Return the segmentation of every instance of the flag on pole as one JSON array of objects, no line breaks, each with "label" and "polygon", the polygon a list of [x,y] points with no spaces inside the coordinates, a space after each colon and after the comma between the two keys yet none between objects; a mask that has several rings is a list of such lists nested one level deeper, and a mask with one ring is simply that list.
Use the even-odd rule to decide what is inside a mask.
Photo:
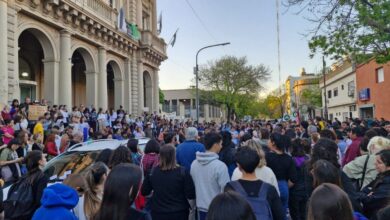
[{"label": "flag on pole", "polygon": [[159,27],[157,32],[159,33],[157,34],[161,34],[162,28],[162,13],[161,11],[159,18],[159,22],[158,20]]},{"label": "flag on pole", "polygon": [[176,41],[177,33],[179,29],[179,27],[174,34],[172,38],[173,39],[171,39],[169,44],[173,47]]},{"label": "flag on pole", "polygon": [[118,16],[118,29],[122,32],[127,33],[127,24],[125,19],[124,12],[123,8],[121,8],[119,13]]}]

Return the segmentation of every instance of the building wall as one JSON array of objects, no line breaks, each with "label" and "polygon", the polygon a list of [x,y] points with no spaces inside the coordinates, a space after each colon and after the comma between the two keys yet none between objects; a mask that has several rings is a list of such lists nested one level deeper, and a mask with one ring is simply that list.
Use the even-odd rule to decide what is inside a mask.
[{"label": "building wall", "polygon": [[[156,0],[144,0],[114,1],[114,9],[100,0],[79,1],[73,0],[54,1],[38,0],[33,1],[23,0],[0,0],[0,56],[0,78],[5,79],[0,82],[0,103],[10,102],[14,98],[20,99],[20,90],[18,44],[19,36],[26,30],[33,34],[42,46],[44,52],[42,84],[37,91],[37,98],[48,100],[50,104],[65,104],[70,107],[77,97],[76,103],[85,100],[86,104],[107,109],[109,103],[115,103],[115,107],[122,105],[131,113],[141,113],[145,106],[143,76],[145,69],[150,75],[150,91],[146,97],[150,112],[158,112],[158,88],[159,82],[158,69],[162,61],[166,59],[166,43],[157,36]],[[77,50],[81,53],[86,65],[85,87],[77,85],[72,91],[71,71],[72,67],[72,55]],[[123,8],[128,22],[137,24],[141,33],[141,39],[135,39],[118,30],[117,23],[118,8]],[[114,100],[108,101],[106,64],[112,65],[114,73]],[[142,17],[145,13],[149,14],[148,29],[142,30]],[[79,97],[77,93],[87,93]]]},{"label": "building wall", "polygon": [[[184,119],[191,119],[196,120],[196,100],[195,91],[190,89],[181,89],[177,90],[163,90],[164,96],[165,101],[162,107],[163,111],[163,114],[171,113],[176,112],[176,117]],[[219,122],[224,119],[226,114],[221,106],[215,106],[207,104],[200,104],[199,109],[199,119],[201,122],[205,121],[209,122],[210,121],[214,121]]]},{"label": "building wall", "polygon": [[[327,98],[328,115],[328,119],[332,119],[336,118],[345,120],[345,117],[352,117],[354,118],[359,117],[356,107],[357,94],[356,91],[356,75],[351,64],[347,62],[347,67],[339,67],[343,69],[337,73],[337,69],[327,74],[326,81],[326,92],[324,93],[324,86],[322,78],[319,84],[321,89],[322,99],[323,106],[325,106],[325,99],[324,94],[326,94]],[[334,90],[337,89],[337,96],[334,96]],[[331,91],[331,98],[328,97],[328,91]]]},{"label": "building wall", "polygon": [[[382,64],[377,64],[374,59],[369,61],[369,62],[358,66],[356,70],[357,88],[357,95],[362,89],[369,88],[370,90],[370,99],[366,101],[361,101],[358,97],[358,102],[359,114],[361,114],[364,107],[373,107],[373,117],[378,118],[378,119],[382,117],[388,120],[390,119],[390,113],[389,109],[390,105],[390,63]],[[384,82],[377,83],[376,70],[382,66],[384,70]]]}]

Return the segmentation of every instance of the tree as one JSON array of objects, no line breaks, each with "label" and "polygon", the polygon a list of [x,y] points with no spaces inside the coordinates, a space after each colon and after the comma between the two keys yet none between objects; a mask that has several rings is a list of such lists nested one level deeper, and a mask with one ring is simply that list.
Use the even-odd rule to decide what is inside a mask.
[{"label": "tree", "polygon": [[390,60],[390,0],[285,0],[287,7],[296,6],[301,7],[300,11],[308,11],[311,15],[308,19],[314,24],[314,28],[307,34],[311,37],[309,44],[312,56],[320,49],[325,55],[329,55],[333,58],[338,59],[344,56],[350,56],[354,61],[360,62],[368,56],[375,56],[378,63],[384,63]]},{"label": "tree", "polygon": [[286,103],[286,94],[279,94],[275,91],[271,93],[261,102],[261,108],[260,106],[261,114],[262,114],[269,117],[270,118],[274,119],[281,118],[283,115],[285,109]]},{"label": "tree", "polygon": [[310,115],[310,117],[314,116],[314,114],[311,114],[316,110],[314,109],[318,108],[322,106],[322,100],[321,89],[318,87],[308,87],[310,88],[306,88],[301,91],[300,104],[301,105],[305,105],[308,107],[308,111]]},{"label": "tree", "polygon": [[201,69],[199,75],[201,80],[200,82],[203,87],[207,90],[213,91],[213,95],[216,101],[220,102],[226,105],[228,118],[230,122],[232,110],[237,110],[235,104],[239,101],[247,100],[252,101],[253,96],[259,93],[263,88],[264,83],[268,80],[270,72],[268,68],[261,64],[256,66],[249,65],[246,57],[239,58],[232,56],[225,56],[218,60],[210,62],[208,65]]},{"label": "tree", "polygon": [[159,89],[159,102],[160,104],[164,104],[165,98],[164,94],[160,88]]}]

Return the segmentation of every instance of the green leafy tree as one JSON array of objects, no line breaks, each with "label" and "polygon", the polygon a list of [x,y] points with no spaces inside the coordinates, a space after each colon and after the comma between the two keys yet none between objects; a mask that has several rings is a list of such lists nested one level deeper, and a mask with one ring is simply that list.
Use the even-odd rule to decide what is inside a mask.
[{"label": "green leafy tree", "polygon": [[310,116],[310,117],[314,116],[315,109],[321,107],[322,105],[322,100],[321,89],[318,87],[317,86],[313,87],[305,88],[305,89],[301,91],[301,95],[300,99],[301,101],[300,105],[305,105],[307,106],[307,110]]},{"label": "green leafy tree", "polygon": [[384,63],[390,60],[390,0],[283,0],[288,7],[296,6],[299,7],[301,12],[306,10],[310,14],[308,20],[312,22],[315,27],[307,34],[311,39],[309,43],[312,57],[319,50],[333,58],[338,59],[344,56],[349,56],[355,61],[360,62],[367,58],[367,55],[376,57],[377,62]]},{"label": "green leafy tree", "polygon": [[250,101],[254,101],[252,96],[259,93],[263,88],[264,83],[268,80],[270,72],[268,68],[261,64],[256,66],[252,65],[249,65],[246,57],[239,58],[232,56],[225,56],[218,60],[210,62],[208,65],[201,69],[199,75],[201,80],[200,82],[205,90],[213,91],[212,93],[215,100],[226,105],[228,121],[230,121],[233,110],[236,112],[238,107],[237,102],[239,101],[243,102],[245,98]]},{"label": "green leafy tree", "polygon": [[164,104],[165,97],[164,94],[160,88],[159,89],[159,102],[160,104]]}]

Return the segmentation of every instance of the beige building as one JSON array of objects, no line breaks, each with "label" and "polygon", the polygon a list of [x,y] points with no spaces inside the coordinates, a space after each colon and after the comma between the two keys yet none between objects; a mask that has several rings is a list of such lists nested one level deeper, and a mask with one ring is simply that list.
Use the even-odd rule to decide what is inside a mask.
[{"label": "beige building", "polygon": [[[132,113],[139,113],[145,110],[151,112],[158,111],[159,106],[158,75],[159,66],[166,58],[166,45],[163,39],[158,37],[157,30],[156,0],[0,0],[0,103],[8,102],[13,99],[23,100],[27,96],[33,99],[47,99],[50,104],[64,104],[71,106],[82,104],[106,108],[116,108],[122,105]],[[127,20],[119,19],[120,9],[124,11],[123,16]]]},{"label": "beige building", "polygon": [[[191,119],[196,120],[196,102],[195,91],[191,89],[180,89],[176,90],[163,90],[164,96],[164,102],[162,106],[163,115],[167,115],[178,118],[187,119]],[[199,119],[202,123],[204,121],[208,122],[212,121],[219,122],[225,118],[225,112],[220,106],[216,106],[206,103],[200,103],[199,108]]]},{"label": "beige building", "polygon": [[325,99],[324,95],[326,94],[327,102],[328,119],[332,120],[337,117],[341,121],[345,120],[348,118],[354,118],[358,117],[358,112],[356,106],[357,101],[356,88],[356,74],[352,64],[349,60],[341,60],[341,61],[334,63],[326,75],[325,81],[326,83],[326,91],[324,91],[324,82],[322,77],[319,83],[322,93],[322,97],[323,107],[325,104]]},{"label": "beige building", "polygon": [[310,109],[310,106],[305,104],[302,98],[302,91],[314,87],[318,87],[318,83],[319,77],[318,75],[306,73],[305,69],[303,67],[300,74],[301,75],[296,77],[292,76],[288,77],[285,83],[286,99],[286,109],[287,113],[291,114],[299,112],[302,118],[307,119],[311,113],[312,118],[316,114],[314,109]]}]

